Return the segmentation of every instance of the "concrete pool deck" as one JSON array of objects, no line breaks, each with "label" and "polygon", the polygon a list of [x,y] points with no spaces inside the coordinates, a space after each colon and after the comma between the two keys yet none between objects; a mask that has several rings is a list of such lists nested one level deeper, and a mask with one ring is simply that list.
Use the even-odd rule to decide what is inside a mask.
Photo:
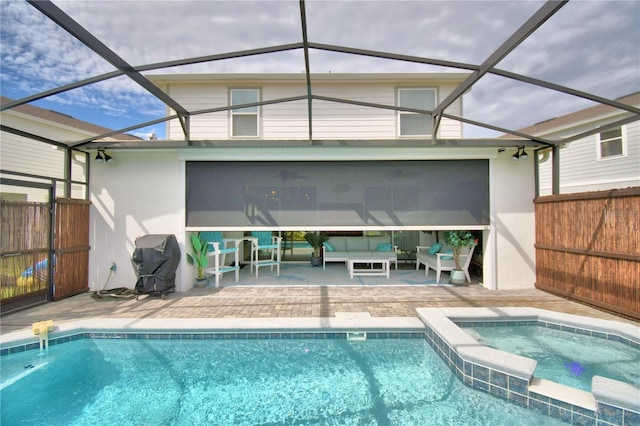
[{"label": "concrete pool deck", "polygon": [[373,317],[408,317],[417,318],[416,308],[443,307],[531,307],[584,316],[635,324],[639,323],[535,289],[525,290],[488,290],[479,285],[471,285],[463,287],[443,286],[396,285],[384,286],[277,286],[273,285],[255,286],[234,286],[219,288],[194,288],[187,292],[169,294],[163,299],[152,296],[141,296],[139,300],[132,299],[96,301],[89,292],[3,316],[0,321],[0,333],[4,334],[19,330],[30,329],[33,323],[52,319],[56,325],[64,322],[95,318],[255,318],[330,318],[341,312],[367,312]]}]

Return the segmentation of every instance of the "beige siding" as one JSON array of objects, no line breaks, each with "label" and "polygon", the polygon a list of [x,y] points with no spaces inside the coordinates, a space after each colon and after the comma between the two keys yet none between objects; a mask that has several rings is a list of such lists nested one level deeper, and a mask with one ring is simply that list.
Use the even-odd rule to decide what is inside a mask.
[{"label": "beige siding", "polygon": [[[0,168],[3,170],[36,175],[52,179],[64,179],[65,169],[65,149],[54,146],[47,143],[19,136],[6,132],[0,132]],[[7,126],[18,129],[25,129],[30,132],[61,143],[81,140],[90,136],[87,132],[60,124],[44,121],[39,118],[12,111],[2,112],[2,123]],[[71,179],[80,182],[87,182],[87,157],[80,153],[74,153],[71,165]],[[64,182],[58,182],[55,193],[59,196],[71,196],[75,198],[85,198],[87,190],[85,186],[78,184],[72,184],[71,194],[64,194]],[[44,182],[40,179],[24,178],[21,177],[17,179],[28,181]],[[35,200],[41,197],[35,198],[30,196],[28,200]]]},{"label": "beige siding", "polygon": [[[326,101],[314,100],[312,106],[314,139],[397,139],[397,121],[395,111]],[[299,82],[270,82],[263,84],[255,82],[240,84],[225,82],[170,83],[163,88],[188,110],[199,110],[229,105],[229,88],[242,87],[257,87],[261,89],[262,101],[306,95],[306,83]],[[266,105],[261,108],[261,140],[299,140],[308,138],[308,104],[306,100]],[[398,86],[391,83],[380,83],[355,81],[314,83],[313,94],[317,95],[392,106],[396,105],[396,91]],[[229,139],[229,112],[191,116],[191,139],[204,140]],[[460,138],[462,134],[462,124],[454,120],[442,119],[438,138]],[[438,85],[434,84],[404,84],[399,87],[435,87],[438,91],[438,100],[444,99],[457,85],[452,83]],[[168,137],[172,139],[183,139],[183,132],[178,121],[174,120],[168,124]],[[457,101],[446,111],[451,115],[460,115],[462,108],[461,101]]]},{"label": "beige siding", "polygon": [[[197,111],[228,105],[228,89],[222,86],[187,84],[172,84],[166,89],[170,96],[174,97],[183,107],[190,111]],[[226,139],[229,133],[228,126],[228,112],[219,112],[191,116],[190,121],[190,135],[191,139]],[[178,120],[171,120],[168,125],[167,135],[169,139],[184,139],[184,133],[181,125]]]},{"label": "beige siding", "polygon": [[[447,118],[443,118],[441,121],[438,137],[442,139],[455,139],[463,137],[463,127],[461,122]],[[454,103],[444,112],[454,116],[463,116],[463,109],[462,102],[460,99]],[[444,100],[457,86],[457,84],[442,84],[439,89],[439,97],[438,101]]]},{"label": "beige siding", "polygon": [[[375,108],[330,102],[314,101],[314,137],[321,139],[390,139],[395,137],[395,115],[393,111]],[[382,86],[371,84],[352,85],[344,84],[345,85],[320,86],[316,92],[318,95],[386,105],[395,105],[395,100],[394,88],[390,86]]]},{"label": "beige siding", "polygon": [[46,143],[36,141],[4,132],[0,134],[0,168],[4,170],[50,177],[60,179],[64,177],[64,151],[56,148]]},{"label": "beige siding", "polygon": [[[261,108],[262,120],[262,138],[274,140],[280,139],[291,140],[308,139],[308,115],[307,100],[268,105]],[[299,84],[280,84],[274,85],[262,86],[262,99],[267,100],[300,96],[306,95],[306,86]]]}]

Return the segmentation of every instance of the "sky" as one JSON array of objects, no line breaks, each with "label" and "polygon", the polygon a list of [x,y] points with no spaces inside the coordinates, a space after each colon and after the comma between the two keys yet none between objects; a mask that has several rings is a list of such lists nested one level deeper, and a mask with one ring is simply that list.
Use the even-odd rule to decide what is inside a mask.
[{"label": "sky", "polygon": [[[302,38],[299,0],[259,1],[200,1],[110,0],[86,1],[53,1],[60,8],[132,66],[299,42]],[[544,1],[334,1],[306,0],[308,41],[474,64],[479,65],[543,5]],[[587,1],[571,0],[495,67],[526,75],[612,99],[640,91],[640,1]],[[0,0],[0,95],[17,99],[114,70],[111,65],[22,0]],[[486,75],[463,98],[464,117],[509,129],[516,129],[594,105],[590,101],[493,75]],[[123,76],[50,97],[33,104],[113,129],[118,129],[166,116],[166,107],[127,77]],[[303,51],[297,50],[158,70],[151,73],[299,73],[305,70]],[[461,72],[457,69],[310,50],[310,72]],[[465,125],[464,137],[493,137],[502,133]],[[129,132],[142,137],[154,132],[161,140],[165,133],[163,123]]]}]

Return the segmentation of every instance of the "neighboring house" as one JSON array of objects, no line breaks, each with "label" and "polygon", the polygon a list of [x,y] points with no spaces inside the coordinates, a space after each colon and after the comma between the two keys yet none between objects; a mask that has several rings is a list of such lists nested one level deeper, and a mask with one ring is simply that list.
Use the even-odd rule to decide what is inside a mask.
[{"label": "neighboring house", "polygon": [[[71,162],[71,176],[65,176],[67,143],[110,132],[111,130],[58,112],[26,104],[4,111],[0,114],[1,124],[6,127],[17,129],[28,129],[29,133],[39,136],[44,140],[55,141],[57,145],[32,139],[5,131],[0,133],[0,170],[43,177],[47,179],[28,179],[34,183],[53,182],[56,189],[57,196],[87,199],[88,165],[87,156],[84,152],[76,151],[69,158]],[[48,201],[49,191],[30,186],[3,185],[0,189],[0,199],[15,201]],[[119,134],[107,139],[111,141],[130,141],[141,139],[127,134]],[[65,186],[61,183],[66,180],[74,181],[69,194],[65,193]],[[1,96],[0,101],[3,105],[13,100]],[[14,177],[9,172],[2,176],[7,178]]]},{"label": "neighboring house", "polygon": [[[629,124],[606,130],[596,134],[567,144],[560,149],[560,193],[570,193],[625,188],[640,185],[640,121],[635,121]],[[620,119],[625,116],[625,112],[605,105],[599,105],[548,120],[520,130],[524,133],[553,140],[568,137]],[[540,158],[539,195],[548,195],[552,193],[551,180],[552,164],[550,152],[544,152]],[[640,107],[640,92],[618,98],[618,102]]]},{"label": "neighboring house", "polygon": [[[283,232],[318,230],[330,231],[419,232],[424,243],[429,243],[433,230],[468,229],[480,233],[484,285],[489,288],[533,288],[535,279],[534,244],[534,174],[530,162],[514,162],[494,144],[464,141],[461,122],[444,118],[440,124],[435,145],[431,141],[432,123],[429,115],[417,114],[409,109],[430,110],[465,79],[468,74],[312,74],[314,97],[311,110],[313,118],[310,141],[307,86],[304,74],[158,75],[147,76],[191,113],[186,126],[175,119],[167,124],[167,139],[135,144],[137,149],[126,149],[126,143],[115,143],[106,149],[116,157],[116,161],[91,168],[92,234],[92,256],[91,289],[101,288],[103,275],[112,263],[128,263],[137,237],[147,234],[175,234],[184,252],[177,279],[177,291],[186,291],[194,284],[194,269],[186,264],[187,235],[198,230],[222,230],[229,236],[240,236],[253,229]],[[132,269],[118,268],[116,285],[130,286],[136,281]],[[449,115],[463,115],[461,98],[446,109]],[[377,107],[373,104],[409,108],[403,111]],[[253,103],[289,99],[257,106]],[[349,102],[331,101],[336,96]]]}]

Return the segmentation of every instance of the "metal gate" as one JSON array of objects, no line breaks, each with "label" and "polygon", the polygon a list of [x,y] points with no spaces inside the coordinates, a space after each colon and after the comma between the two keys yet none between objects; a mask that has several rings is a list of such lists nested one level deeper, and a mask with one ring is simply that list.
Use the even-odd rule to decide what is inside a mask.
[{"label": "metal gate", "polygon": [[50,270],[49,266],[50,246],[50,223],[51,215],[50,203],[45,202],[9,201],[1,200],[0,207],[0,309],[3,315],[14,311],[45,302],[50,299]]},{"label": "metal gate", "polygon": [[47,202],[1,201],[0,206],[0,310],[2,315],[52,300],[57,300],[88,291],[89,221],[89,201],[64,198],[58,198],[53,205]]}]

